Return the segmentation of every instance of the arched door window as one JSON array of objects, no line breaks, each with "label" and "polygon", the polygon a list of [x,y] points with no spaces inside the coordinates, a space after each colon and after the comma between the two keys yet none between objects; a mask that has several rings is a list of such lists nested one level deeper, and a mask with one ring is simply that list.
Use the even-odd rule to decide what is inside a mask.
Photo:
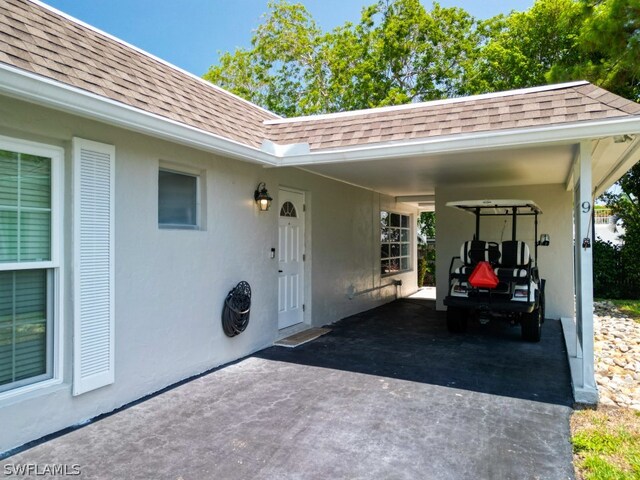
[{"label": "arched door window", "polygon": [[291,217],[295,218],[297,217],[297,213],[295,207],[291,202],[287,201],[282,205],[280,212],[280,216],[283,217]]}]

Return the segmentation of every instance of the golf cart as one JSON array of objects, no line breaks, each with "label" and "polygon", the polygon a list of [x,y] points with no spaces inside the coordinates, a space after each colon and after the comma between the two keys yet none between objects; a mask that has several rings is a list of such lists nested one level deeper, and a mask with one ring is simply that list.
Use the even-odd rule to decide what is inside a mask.
[{"label": "golf cart", "polygon": [[[538,215],[543,213],[533,201],[523,200],[475,200],[448,202],[447,206],[463,210],[475,215],[475,236],[461,245],[460,254],[452,259],[449,270],[449,290],[444,302],[447,307],[447,327],[451,333],[464,333],[469,318],[477,318],[483,325],[494,319],[507,320],[513,325],[520,324],[523,340],[539,342],[545,309],[545,280],[540,278],[537,262],[538,246],[549,246],[549,235],[543,234],[536,243],[533,258],[527,243],[517,240],[517,220],[522,217],[532,217],[534,224],[534,239],[538,238]],[[498,242],[480,240],[480,222],[487,217],[505,217],[502,234],[510,217],[511,220],[511,239]],[[490,238],[500,238],[500,232],[495,232]]]}]

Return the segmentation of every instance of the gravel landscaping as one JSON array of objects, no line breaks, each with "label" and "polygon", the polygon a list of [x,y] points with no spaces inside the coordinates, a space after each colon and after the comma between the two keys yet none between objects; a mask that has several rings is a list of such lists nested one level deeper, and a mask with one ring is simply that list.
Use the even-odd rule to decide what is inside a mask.
[{"label": "gravel landscaping", "polygon": [[640,323],[620,311],[613,303],[606,301],[594,302],[595,356],[595,376],[600,396],[600,404],[604,406],[615,406],[629,408],[640,411]]}]

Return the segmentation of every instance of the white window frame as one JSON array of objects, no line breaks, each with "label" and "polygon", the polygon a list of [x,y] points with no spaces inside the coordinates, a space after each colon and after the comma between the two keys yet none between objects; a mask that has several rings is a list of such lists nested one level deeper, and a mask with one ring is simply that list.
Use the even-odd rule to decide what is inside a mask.
[{"label": "white window frame", "polygon": [[[382,225],[380,225],[379,236],[379,243],[381,247],[383,243],[392,244],[398,244],[400,247],[400,254],[401,252],[402,244],[408,244],[408,254],[405,256],[392,257],[382,258],[382,254],[380,251],[379,259],[380,273],[382,277],[387,277],[406,273],[413,271],[413,238],[414,234],[413,225],[413,215],[391,210],[380,209],[380,214],[387,213],[389,219],[392,214],[398,215],[401,217],[407,217],[407,227],[402,227],[402,220],[400,220],[400,227],[393,227],[389,225],[383,228],[397,228],[401,230],[408,230],[408,242],[382,242]],[[408,267],[405,269],[386,273],[382,273],[382,262],[393,258],[398,258],[399,262],[403,258],[407,258],[408,262]]]},{"label": "white window frame", "polygon": [[49,270],[48,281],[53,281],[53,286],[49,285],[49,292],[52,296],[52,300],[47,308],[51,308],[52,319],[48,325],[48,334],[53,337],[48,344],[52,347],[52,352],[47,352],[48,362],[46,379],[38,381],[0,392],[0,403],[11,398],[62,383],[63,377],[62,369],[64,358],[63,345],[64,333],[63,310],[64,288],[63,229],[64,222],[63,213],[64,189],[64,148],[4,136],[0,136],[0,150],[10,151],[37,156],[51,158],[51,257],[50,261],[16,262],[0,263],[0,271],[34,270],[41,269]]},{"label": "white window frame", "polygon": [[[196,221],[195,225],[169,224],[160,223],[160,219],[158,217],[158,228],[164,230],[203,230],[202,221],[202,179],[203,171],[179,164],[163,161],[159,161],[158,175],[162,171],[185,176],[194,177],[196,180]],[[159,209],[160,192],[159,179],[159,175],[158,178],[157,186],[158,188],[157,193],[158,211]]]}]

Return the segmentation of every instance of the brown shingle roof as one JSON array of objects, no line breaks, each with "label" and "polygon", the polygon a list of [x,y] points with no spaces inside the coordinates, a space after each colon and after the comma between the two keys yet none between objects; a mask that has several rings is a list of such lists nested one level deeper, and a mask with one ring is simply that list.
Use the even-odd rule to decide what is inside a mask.
[{"label": "brown shingle roof", "polygon": [[585,82],[547,86],[539,88],[394,107],[289,119],[283,119],[183,71],[113,38],[28,0],[0,0],[0,63],[7,64],[240,143],[259,148],[264,138],[281,145],[308,143],[312,151],[434,138],[442,136],[556,125],[587,121],[640,116],[640,105]]},{"label": "brown shingle roof", "polygon": [[380,143],[424,139],[455,134],[473,133],[562,124],[600,119],[617,118],[640,115],[640,104],[627,100],[586,82],[576,82],[532,89],[402,106],[309,117],[268,121],[268,138],[276,144],[309,143],[311,151],[359,146]]},{"label": "brown shingle roof", "polygon": [[197,78],[94,30],[27,0],[0,0],[0,62],[67,84],[220,136],[259,148],[265,134],[263,121],[277,116]]}]

